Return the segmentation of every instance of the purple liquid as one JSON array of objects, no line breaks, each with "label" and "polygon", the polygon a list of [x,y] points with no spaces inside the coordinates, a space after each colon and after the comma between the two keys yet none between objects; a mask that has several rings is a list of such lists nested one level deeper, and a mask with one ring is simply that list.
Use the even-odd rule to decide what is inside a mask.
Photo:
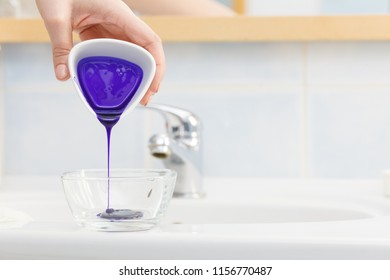
[{"label": "purple liquid", "polygon": [[118,210],[110,209],[110,149],[111,131],[114,126],[119,120],[122,114],[134,96],[138,89],[143,77],[143,71],[138,65],[122,59],[112,57],[100,56],[86,57],[78,62],[77,69],[78,77],[82,92],[87,102],[96,114],[98,119],[106,129],[107,137],[107,176],[108,180],[107,185],[108,191],[106,215],[100,214],[102,218],[108,218],[120,219],[113,213]]}]

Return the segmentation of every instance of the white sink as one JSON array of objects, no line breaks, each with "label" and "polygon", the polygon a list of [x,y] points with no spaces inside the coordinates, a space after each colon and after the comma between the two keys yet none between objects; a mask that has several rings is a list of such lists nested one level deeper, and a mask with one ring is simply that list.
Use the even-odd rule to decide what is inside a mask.
[{"label": "white sink", "polygon": [[374,215],[367,211],[356,209],[347,209],[342,207],[322,205],[316,205],[294,204],[288,203],[284,204],[276,203],[264,203],[260,204],[252,203],[244,203],[213,201],[207,201],[191,202],[176,201],[172,202],[163,223],[174,224],[245,224],[268,223],[297,223],[312,222],[335,221],[362,219],[372,218]]},{"label": "white sink", "polygon": [[270,180],[235,178],[209,178],[205,180],[206,198],[197,200],[185,199],[173,199],[166,216],[159,227],[147,232],[93,232],[81,229],[74,223],[63,195],[60,178],[8,178],[0,188],[0,206],[16,211],[22,217],[30,217],[11,229],[0,229],[0,259],[260,259],[390,259],[390,200],[382,195],[382,184],[378,181],[344,181]]},{"label": "white sink", "polygon": [[[252,180],[241,179],[234,184],[234,179],[225,182],[220,179],[214,181],[206,198],[197,200],[173,199],[164,220],[164,224],[251,224],[274,223],[300,223],[355,220],[366,219],[388,215],[390,211],[390,202],[382,197],[377,193],[379,200],[373,201],[373,197],[364,195],[357,190],[357,183],[347,186],[340,187],[340,183],[321,187],[317,183],[305,181],[297,182],[292,187],[290,182],[277,181],[273,180],[257,182]],[[233,187],[237,184],[241,187]]]}]

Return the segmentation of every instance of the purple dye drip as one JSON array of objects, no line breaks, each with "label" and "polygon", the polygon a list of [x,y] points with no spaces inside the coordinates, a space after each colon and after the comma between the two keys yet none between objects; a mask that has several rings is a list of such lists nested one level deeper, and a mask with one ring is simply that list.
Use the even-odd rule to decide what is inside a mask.
[{"label": "purple dye drip", "polygon": [[139,219],[143,217],[143,212],[134,210],[124,209],[116,209],[118,210],[111,209],[107,209],[106,211],[97,215],[98,216],[102,218],[113,220],[128,220]]},{"label": "purple dye drip", "polygon": [[[77,68],[78,78],[82,92],[87,102],[96,114],[98,119],[106,129],[107,139],[107,176],[108,180],[107,185],[108,192],[106,213],[111,214],[117,210],[110,208],[110,149],[111,131],[114,126],[119,120],[122,114],[136,93],[139,87],[143,77],[143,71],[139,66],[131,62],[118,58],[103,56],[96,56],[92,57],[87,57],[79,61]],[[115,219],[116,215],[101,215],[102,218],[110,217]]]}]

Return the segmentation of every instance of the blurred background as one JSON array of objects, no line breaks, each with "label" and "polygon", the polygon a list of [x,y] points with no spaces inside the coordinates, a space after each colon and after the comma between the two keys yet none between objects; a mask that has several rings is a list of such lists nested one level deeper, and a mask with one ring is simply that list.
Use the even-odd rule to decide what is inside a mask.
[{"label": "blurred background", "polygon": [[[201,118],[203,127],[203,173],[209,177],[246,177],[376,179],[381,177],[381,171],[390,167],[390,42],[385,41],[282,42],[177,42],[164,44],[168,67],[166,77],[153,101],[181,107],[192,111]],[[7,43],[0,46],[0,86],[2,109],[3,173],[7,175],[58,175],[67,170],[83,168],[104,168],[106,164],[106,141],[104,129],[84,106],[70,82],[61,83],[55,80],[52,68],[50,43]],[[248,0],[244,1],[220,1],[241,13],[252,16],[280,16],[360,14],[388,14],[390,1],[380,0]],[[113,130],[112,143],[112,167],[158,167],[162,164],[150,156],[147,147],[149,136],[165,130],[162,117],[157,113],[140,108],[123,118]],[[34,7],[23,6],[15,16],[26,17],[37,16]]]}]

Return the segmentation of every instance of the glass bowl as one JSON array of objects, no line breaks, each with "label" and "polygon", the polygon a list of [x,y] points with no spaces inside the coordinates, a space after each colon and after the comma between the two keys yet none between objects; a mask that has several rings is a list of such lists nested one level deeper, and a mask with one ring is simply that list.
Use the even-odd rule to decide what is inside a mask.
[{"label": "glass bowl", "polygon": [[136,231],[149,229],[156,225],[164,214],[172,196],[176,180],[176,172],[168,169],[131,169],[127,170],[123,169],[110,169],[110,177],[108,178],[107,170],[102,169],[100,170],[82,170],[64,173],[61,177],[66,198],[71,211],[77,223],[82,226],[88,229],[104,231]]}]

